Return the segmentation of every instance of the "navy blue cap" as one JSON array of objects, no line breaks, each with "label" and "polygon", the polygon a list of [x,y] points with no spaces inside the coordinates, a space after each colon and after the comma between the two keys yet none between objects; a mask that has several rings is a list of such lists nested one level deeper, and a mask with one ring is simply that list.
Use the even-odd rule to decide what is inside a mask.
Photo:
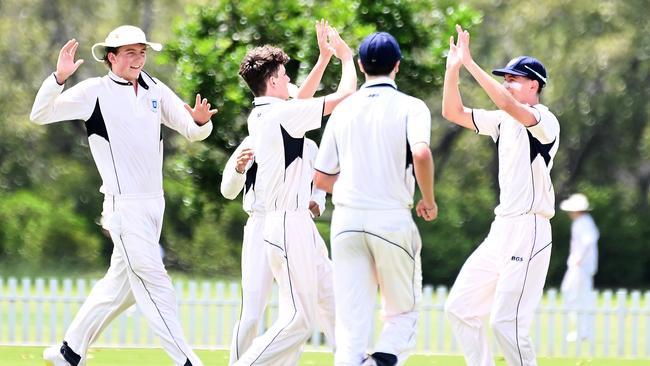
[{"label": "navy blue cap", "polygon": [[503,68],[493,70],[492,74],[499,76],[503,76],[507,74],[522,76],[538,81],[543,88],[547,81],[547,73],[545,67],[540,61],[533,57],[527,56],[520,56],[513,59]]},{"label": "navy blue cap", "polygon": [[374,66],[379,68],[392,67],[401,59],[401,51],[398,43],[392,35],[386,32],[376,32],[364,38],[359,47],[359,55],[361,62],[364,66]]}]

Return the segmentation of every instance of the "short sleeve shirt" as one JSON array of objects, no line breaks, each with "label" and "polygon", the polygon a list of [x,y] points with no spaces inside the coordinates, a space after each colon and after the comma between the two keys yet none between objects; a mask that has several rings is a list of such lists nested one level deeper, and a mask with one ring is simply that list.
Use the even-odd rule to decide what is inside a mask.
[{"label": "short sleeve shirt", "polygon": [[314,169],[326,174],[340,174],[334,185],[332,199],[334,205],[369,210],[412,208],[415,182],[411,149],[414,145],[421,143],[429,145],[431,130],[431,120],[430,111],[423,101],[398,91],[395,82],[389,78],[379,78],[365,84],[354,94],[341,103],[333,112],[325,129]]},{"label": "short sleeve shirt", "polygon": [[554,215],[555,197],[550,174],[553,165],[553,161],[559,146],[559,138],[560,126],[556,117],[547,107],[541,104],[533,105],[538,123],[528,128],[524,126],[507,113],[501,110],[489,111],[478,109],[472,109],[472,119],[478,134],[490,136],[497,145],[498,151],[499,171],[498,176],[500,192],[499,204],[495,209],[495,215],[505,217],[512,217],[530,213],[539,214],[550,219]]}]

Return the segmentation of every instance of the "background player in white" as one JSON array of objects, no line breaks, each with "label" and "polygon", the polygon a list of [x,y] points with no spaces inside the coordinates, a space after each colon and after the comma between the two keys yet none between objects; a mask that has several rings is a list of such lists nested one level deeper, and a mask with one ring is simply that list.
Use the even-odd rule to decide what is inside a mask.
[{"label": "background player in white", "polygon": [[[518,57],[509,62],[505,68],[494,70],[493,74],[506,77],[501,85],[473,61],[469,47],[469,33],[457,25],[458,39],[456,44],[451,36],[444,83],[442,111],[445,118],[461,126],[491,137],[498,147],[500,196],[493,223],[487,237],[465,262],[451,290],[446,303],[446,311],[457,339],[463,350],[467,364],[471,366],[495,365],[489,349],[483,317],[490,315],[490,323],[508,365],[536,365],[535,354],[529,331],[535,309],[541,298],[551,253],[551,228],[549,220],[554,214],[554,192],[550,176],[553,159],[559,146],[559,124],[555,116],[543,105],[539,103],[540,93],[547,79],[546,69],[538,60],[526,56]],[[463,105],[458,86],[461,66],[465,67],[499,109],[494,111],[467,108]]]},{"label": "background player in white", "polygon": [[567,212],[572,221],[571,230],[570,252],[567,261],[567,269],[562,282],[561,287],[564,303],[571,308],[580,310],[582,315],[576,318],[576,313],[572,312],[572,322],[578,321],[577,331],[570,331],[567,335],[567,341],[586,340],[593,336],[593,325],[584,312],[589,306],[592,299],[593,283],[593,276],[597,273],[598,263],[598,251],[597,244],[599,237],[599,231],[592,217],[588,211],[592,209],[585,194],[577,193],[572,195],[567,199],[561,202],[560,209]]},{"label": "background player in white", "polygon": [[[325,130],[316,162],[315,186],[333,193],[334,210],[331,228],[331,238],[336,304],[336,365],[388,365],[403,364],[414,345],[418,319],[422,277],[420,260],[421,240],[411,213],[416,179],[423,197],[416,206],[416,213],[428,221],[435,219],[437,214],[433,185],[433,161],[429,146],[431,127],[430,111],[422,101],[398,91],[394,80],[399,68],[401,53],[398,43],[389,33],[373,33],[364,39],[359,48],[359,66],[366,77],[366,83],[352,96],[339,105],[332,115]],[[377,295],[377,286],[381,292],[384,327],[373,354],[364,362]]]},{"label": "background player in white", "polygon": [[101,62],[94,52],[97,47],[104,47],[106,52],[104,59],[110,70],[106,76],[87,79],[64,91],[64,83],[84,61],[74,59],[79,44],[74,39],[67,42],[60,51],[56,71],[44,81],[35,99],[30,118],[39,125],[70,120],[84,120],[88,135],[90,149],[103,182],[100,190],[105,196],[101,221],[104,228],[110,233],[114,246],[109,269],[105,275],[94,287],[65,333],[63,346],[46,348],[43,356],[49,365],[60,366],[85,364],[86,350],[110,321],[135,302],[157,335],[161,337],[163,346],[176,365],[203,365],[185,341],[178,317],[175,291],[163,264],[158,246],[164,210],[162,179],[163,151],[161,125],[166,125],[193,141],[205,139],[212,131],[211,117],[217,110],[212,110],[206,100],[197,95],[195,108],[191,108],[158,79],[153,78],[143,71],[148,48],[159,51],[163,46],[147,41],[143,30],[133,26],[120,26],[109,33],[105,41],[92,46],[93,57]]},{"label": "background player in white", "polygon": [[[242,278],[242,302],[239,320],[235,326],[231,343],[230,364],[234,363],[248,348],[258,333],[259,326],[271,288],[273,276],[267,262],[265,252],[266,245],[263,240],[264,218],[264,199],[261,192],[257,192],[255,188],[257,177],[257,165],[254,161],[253,141],[251,137],[246,137],[233,153],[224,168],[221,185],[221,193],[228,199],[234,199],[244,188],[244,209],[249,215],[244,231],[241,262]],[[327,43],[328,24],[322,20],[316,23],[317,42],[320,50],[318,61],[299,89],[295,88],[293,97],[302,99],[313,97],[332,55],[332,51]],[[313,172],[311,172],[317,149],[316,143],[306,138],[304,151],[309,152],[303,156],[303,161],[307,166],[304,170],[309,172],[303,182],[307,191],[301,195],[301,207],[310,209],[315,218],[325,210],[325,191],[314,190],[312,195],[311,188]],[[333,318],[330,326],[333,328]]]},{"label": "background player in white", "polygon": [[321,98],[289,100],[289,80],[284,67],[289,58],[281,49],[270,46],[258,47],[249,51],[241,64],[239,72],[255,96],[254,106],[248,119],[249,134],[253,139],[258,180],[255,189],[263,194],[266,212],[264,235],[268,261],[279,289],[279,316],[275,323],[261,336],[255,339],[252,345],[234,365],[269,365],[288,366],[297,364],[303,344],[308,339],[315,324],[319,293],[318,283],[323,267],[318,264],[327,259],[318,236],[318,232],[308,210],[300,205],[299,197],[305,172],[304,157],[304,136],[307,131],[319,128],[323,116],[330,114],[336,105],[356,90],[356,71],[352,58],[352,51],[333,28],[329,34],[329,43],[342,65],[342,76],[337,92]]}]

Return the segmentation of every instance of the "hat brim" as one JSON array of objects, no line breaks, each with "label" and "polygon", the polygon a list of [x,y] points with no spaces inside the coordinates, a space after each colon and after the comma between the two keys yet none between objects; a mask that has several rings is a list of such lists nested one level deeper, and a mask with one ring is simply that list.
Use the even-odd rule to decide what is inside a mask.
[{"label": "hat brim", "polygon": [[[95,43],[91,48],[91,53],[94,59],[99,62],[103,62],[103,58],[98,58],[96,54],[95,53],[95,49],[98,47],[119,47],[132,43],[121,44],[117,45],[119,44],[112,45],[114,44],[108,44],[104,42],[99,42],[101,43]],[[144,44],[150,47],[152,50],[157,51],[161,51],[163,47],[162,44],[154,42],[135,42],[138,44]]]},{"label": "hat brim", "polygon": [[519,76],[523,76],[528,77],[528,74],[517,70],[505,68],[501,68],[499,69],[494,69],[492,72],[493,75],[501,76],[505,76],[507,74]]},{"label": "hat brim", "polygon": [[565,201],[560,204],[560,208],[562,211],[569,212],[582,212],[591,211],[591,207],[587,206],[579,205],[573,202],[567,202]]}]

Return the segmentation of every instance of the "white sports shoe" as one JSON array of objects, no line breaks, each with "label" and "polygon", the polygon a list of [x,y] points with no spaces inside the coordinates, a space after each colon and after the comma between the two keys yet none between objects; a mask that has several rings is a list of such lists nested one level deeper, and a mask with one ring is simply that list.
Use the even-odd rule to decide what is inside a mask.
[{"label": "white sports shoe", "polygon": [[71,366],[63,357],[60,351],[60,346],[52,346],[45,349],[43,353],[43,358],[47,366]]}]

